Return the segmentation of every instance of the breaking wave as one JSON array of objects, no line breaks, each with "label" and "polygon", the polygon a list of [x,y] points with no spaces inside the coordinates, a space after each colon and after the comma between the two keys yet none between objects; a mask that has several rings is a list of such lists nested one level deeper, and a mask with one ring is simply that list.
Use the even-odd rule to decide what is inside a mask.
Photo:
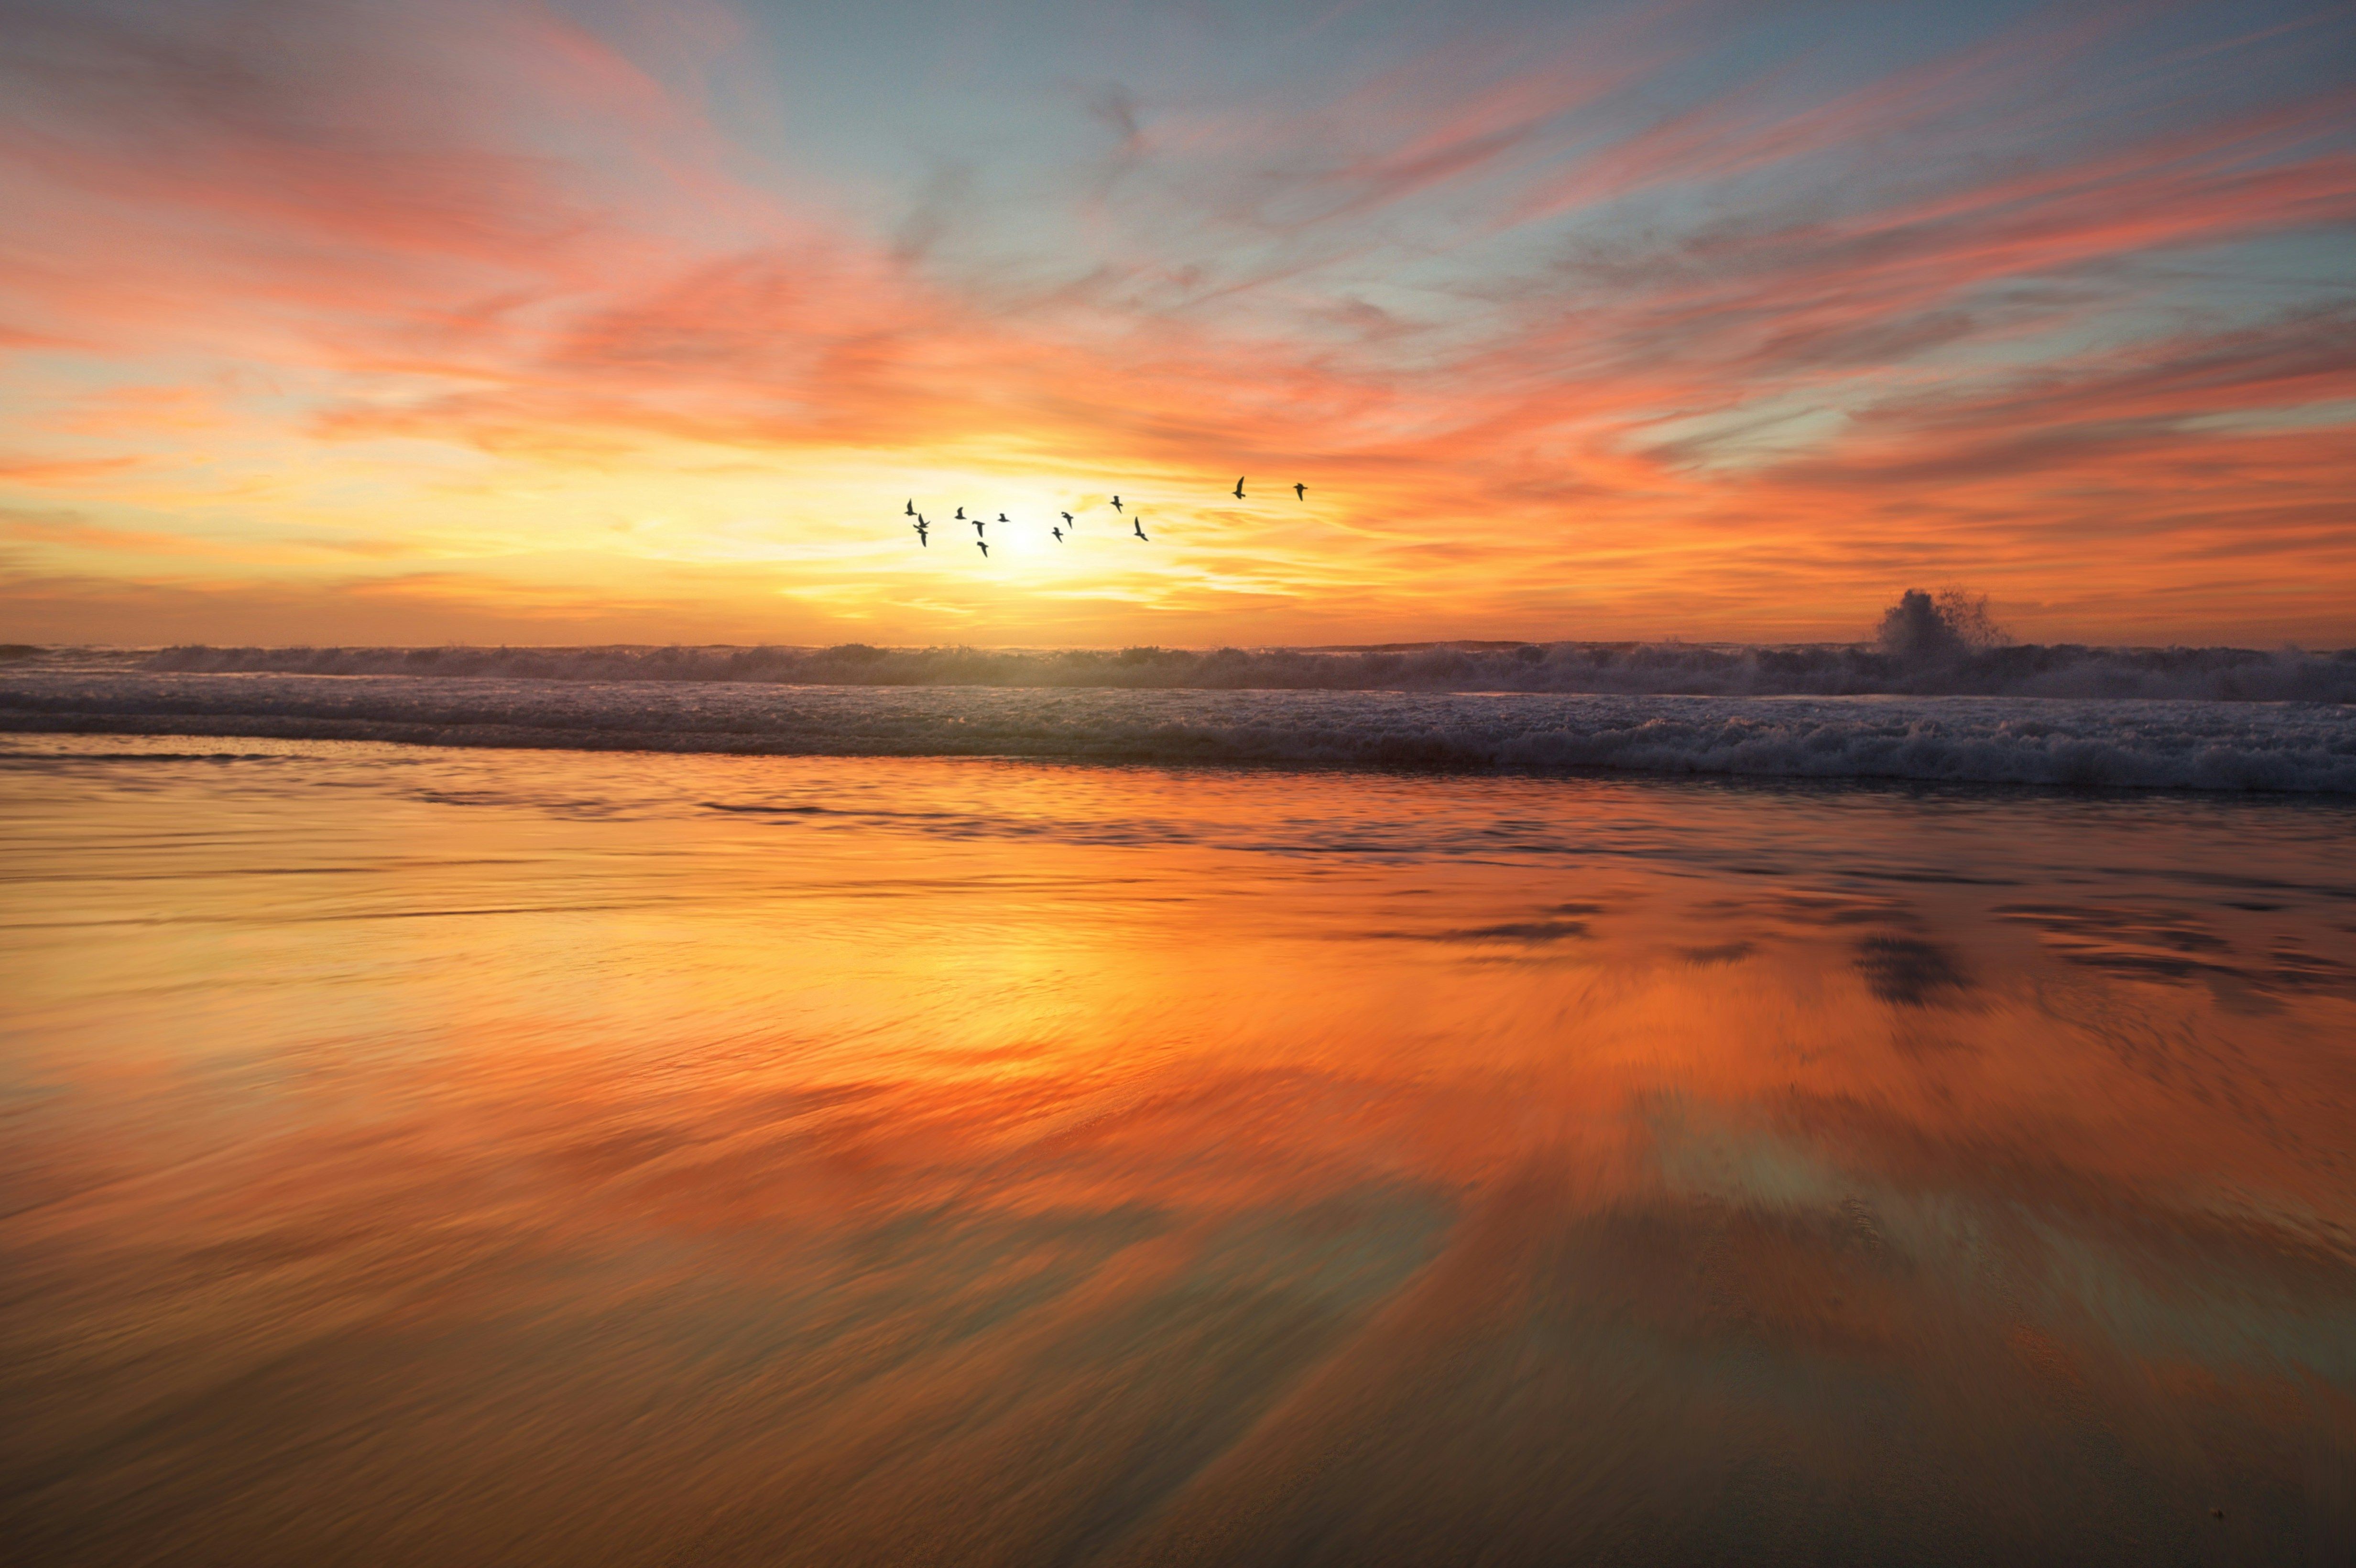
[{"label": "breaking wave", "polygon": [[[585,667],[614,650],[484,656],[479,674],[348,676],[254,672],[199,673],[117,665],[0,668],[0,730],[360,740],[449,745],[835,755],[965,755],[1170,764],[1232,763],[1555,773],[1601,770],[1800,778],[1870,778],[2010,784],[2356,794],[2356,709],[2333,700],[2285,703],[1947,696],[1787,697],[1323,689],[1129,689],[1087,685],[798,685],[767,678],[596,679]],[[495,673],[505,658],[573,662],[561,677]],[[683,656],[721,659],[748,651],[690,650]]]}]

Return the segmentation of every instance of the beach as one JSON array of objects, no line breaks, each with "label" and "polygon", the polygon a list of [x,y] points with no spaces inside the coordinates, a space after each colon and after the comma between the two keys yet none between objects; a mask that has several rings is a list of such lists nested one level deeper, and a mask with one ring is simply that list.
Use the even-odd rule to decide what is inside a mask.
[{"label": "beach", "polygon": [[0,1568],[2356,1568],[2356,5],[811,5],[792,0],[0,0]]},{"label": "beach", "polygon": [[[1614,770],[1513,758],[1258,763],[1086,756],[1022,713],[1038,755],[747,755],[710,744],[656,750],[214,734],[286,726],[279,718],[177,712],[179,732],[0,735],[5,1155],[0,1167],[1,1532],[40,1563],[1294,1563],[1823,1560],[2341,1563],[2356,1541],[2356,800],[2335,789],[2065,788],[1962,779]],[[2309,725],[2308,778],[2347,743],[2343,710],[2207,705],[2215,723]],[[976,721],[934,704],[894,735]]]}]

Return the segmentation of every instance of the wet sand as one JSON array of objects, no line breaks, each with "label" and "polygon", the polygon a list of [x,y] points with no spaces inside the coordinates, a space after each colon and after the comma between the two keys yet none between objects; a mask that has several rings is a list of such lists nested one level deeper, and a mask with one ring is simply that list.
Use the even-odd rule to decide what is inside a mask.
[{"label": "wet sand", "polygon": [[10,736],[1,742],[0,1536],[24,1563],[2066,1562],[2345,1563],[2356,1549],[2356,809],[2344,802],[900,761],[456,752],[361,744]]}]

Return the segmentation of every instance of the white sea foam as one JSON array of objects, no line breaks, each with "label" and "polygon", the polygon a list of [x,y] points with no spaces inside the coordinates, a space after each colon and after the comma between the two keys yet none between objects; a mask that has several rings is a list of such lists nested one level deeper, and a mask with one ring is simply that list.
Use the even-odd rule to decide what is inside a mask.
[{"label": "white sea foam", "polygon": [[1604,770],[1812,778],[1879,778],[1987,784],[2356,794],[2356,708],[2339,703],[1901,696],[1832,698],[1316,690],[1125,689],[1117,688],[801,686],[743,680],[612,680],[477,676],[177,673],[89,660],[0,669],[0,729],[28,731],[359,739],[450,745],[859,755],[976,755],[1163,763],[1236,763],[1539,772]]}]

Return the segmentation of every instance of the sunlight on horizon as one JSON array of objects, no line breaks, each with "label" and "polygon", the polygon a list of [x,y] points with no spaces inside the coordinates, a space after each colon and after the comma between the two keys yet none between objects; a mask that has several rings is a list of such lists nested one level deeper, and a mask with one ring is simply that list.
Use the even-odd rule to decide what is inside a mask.
[{"label": "sunlight on horizon", "polygon": [[[597,5],[305,8],[258,27],[237,5],[24,5],[0,78],[0,198],[16,217],[0,264],[0,614],[30,641],[842,641],[1216,645],[1464,638],[1857,638],[1901,588],[1965,583],[2033,640],[2355,642],[2356,281],[2336,259],[2356,218],[2356,128],[2331,65],[2351,41],[2346,14],[2295,3],[2161,9],[1753,13],[1705,31],[1644,6],[1464,14],[1274,8],[1245,23],[1247,64],[1207,18],[1146,13],[1127,26],[951,6],[934,27],[709,0],[651,14]],[[1012,519],[991,550],[916,547],[901,514],[910,496],[937,518],[961,504]],[[1102,500],[1119,492],[1145,508],[1151,545],[1115,549]],[[1082,515],[1076,545],[1045,533],[1066,507]]]}]

